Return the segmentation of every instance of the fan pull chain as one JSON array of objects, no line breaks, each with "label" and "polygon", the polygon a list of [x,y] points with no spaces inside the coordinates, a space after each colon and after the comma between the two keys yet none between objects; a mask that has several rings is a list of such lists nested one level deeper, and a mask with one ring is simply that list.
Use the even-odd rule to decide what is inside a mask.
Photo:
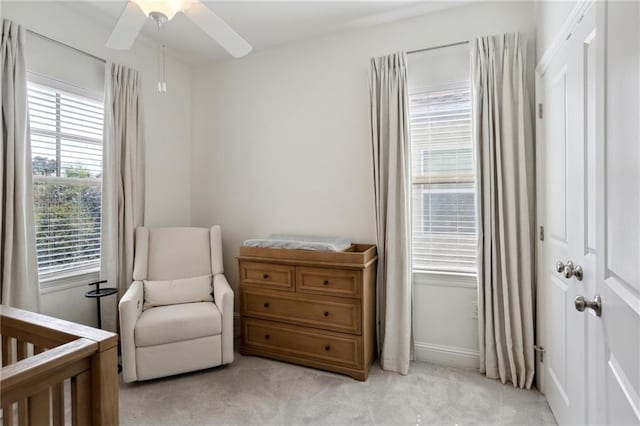
[{"label": "fan pull chain", "polygon": [[157,91],[162,94],[162,90],[161,71],[160,73],[161,67],[161,44],[158,45],[157,60],[157,68],[158,76],[157,87]]},{"label": "fan pull chain", "polygon": [[166,83],[166,61],[165,46],[162,39],[162,31],[164,23],[161,19],[156,20],[158,29],[159,42],[158,55],[158,76],[157,89],[159,93],[163,94],[167,92]]},{"label": "fan pull chain", "polygon": [[167,92],[166,83],[166,61],[165,46],[163,43],[161,46],[161,72],[160,77],[159,88],[160,93],[165,93]]}]

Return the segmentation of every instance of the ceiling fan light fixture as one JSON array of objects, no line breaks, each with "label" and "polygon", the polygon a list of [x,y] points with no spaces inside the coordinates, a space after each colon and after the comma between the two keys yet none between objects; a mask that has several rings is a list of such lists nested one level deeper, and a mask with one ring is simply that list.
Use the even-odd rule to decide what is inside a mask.
[{"label": "ceiling fan light fixture", "polygon": [[178,12],[182,12],[190,20],[232,56],[239,59],[252,51],[252,46],[228,24],[205,4],[202,0],[128,0],[106,44],[111,49],[125,50],[130,49],[150,17],[156,23],[159,31],[163,29],[165,23],[174,17]]},{"label": "ceiling fan light fixture", "polygon": [[152,17],[151,13],[159,13],[166,16],[167,20],[171,20],[177,13],[186,10],[193,2],[193,0],[132,0],[138,5],[147,16]]}]

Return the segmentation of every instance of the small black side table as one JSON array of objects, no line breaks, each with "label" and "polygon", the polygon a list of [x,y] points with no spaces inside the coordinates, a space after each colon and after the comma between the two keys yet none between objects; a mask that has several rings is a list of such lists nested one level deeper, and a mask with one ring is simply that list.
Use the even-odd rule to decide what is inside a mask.
[{"label": "small black side table", "polygon": [[[95,282],[87,284],[90,286],[95,285],[97,289],[88,291],[85,295],[86,298],[94,298],[97,303],[98,328],[102,330],[101,315],[101,298],[104,297],[116,294],[118,289],[109,287],[105,288],[100,288],[100,284],[107,283],[107,280],[103,280]],[[118,363],[118,373],[122,372],[122,367],[120,363]]]},{"label": "small black side table", "polygon": [[102,281],[93,282],[88,284],[89,286],[96,285],[96,289],[88,291],[85,295],[85,297],[90,298],[95,298],[97,303],[98,328],[102,329],[101,318],[101,298],[112,295],[117,293],[117,288],[100,288],[100,284],[107,283],[107,280],[100,280]]}]

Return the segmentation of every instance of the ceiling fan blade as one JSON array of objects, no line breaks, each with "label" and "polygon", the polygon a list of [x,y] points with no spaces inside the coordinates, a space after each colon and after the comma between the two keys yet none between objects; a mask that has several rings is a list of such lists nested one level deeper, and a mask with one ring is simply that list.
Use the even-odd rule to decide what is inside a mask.
[{"label": "ceiling fan blade", "polygon": [[232,28],[205,5],[200,2],[195,2],[189,8],[184,11],[184,14],[216,41],[235,58],[239,58],[251,52],[252,46],[237,33]]},{"label": "ceiling fan blade", "polygon": [[147,15],[143,12],[137,4],[129,0],[105,46],[113,49],[126,50],[131,48],[143,26],[147,19]]}]

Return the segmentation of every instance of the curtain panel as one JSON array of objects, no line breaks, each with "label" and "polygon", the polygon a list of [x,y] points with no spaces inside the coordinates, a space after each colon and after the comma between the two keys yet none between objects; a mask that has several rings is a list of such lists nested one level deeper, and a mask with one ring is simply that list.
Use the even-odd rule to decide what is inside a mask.
[{"label": "curtain panel", "polygon": [[480,370],[491,378],[499,378],[503,383],[510,382],[521,388],[531,388],[535,366],[534,347],[534,265],[535,187],[532,119],[526,77],[526,42],[518,33],[477,38],[471,45],[473,104],[473,133],[476,153],[477,181],[479,278],[479,322]]},{"label": "curtain panel", "polygon": [[0,68],[1,136],[0,199],[2,204],[0,214],[0,253],[1,267],[0,286],[1,290],[0,303],[32,311],[38,312],[40,308],[38,275],[35,242],[35,227],[31,151],[28,128],[27,83],[27,74],[25,54],[25,29],[8,19],[2,19],[0,31]]},{"label": "curtain panel", "polygon": [[411,260],[410,237],[411,233],[410,153],[407,82],[407,58],[405,53],[397,53],[387,56],[371,59],[370,74],[370,98],[371,132],[373,155],[374,185],[378,257],[377,278],[377,338],[380,363],[383,369],[407,375],[412,352]]},{"label": "curtain panel", "polygon": [[[118,301],[132,282],[135,228],[144,225],[145,187],[143,112],[141,74],[137,71],[118,64],[106,63],[105,116],[103,167],[103,193],[102,198],[103,212],[101,266],[101,278],[106,280],[118,289]],[[110,302],[102,310],[104,329],[117,331],[117,307]]]}]

